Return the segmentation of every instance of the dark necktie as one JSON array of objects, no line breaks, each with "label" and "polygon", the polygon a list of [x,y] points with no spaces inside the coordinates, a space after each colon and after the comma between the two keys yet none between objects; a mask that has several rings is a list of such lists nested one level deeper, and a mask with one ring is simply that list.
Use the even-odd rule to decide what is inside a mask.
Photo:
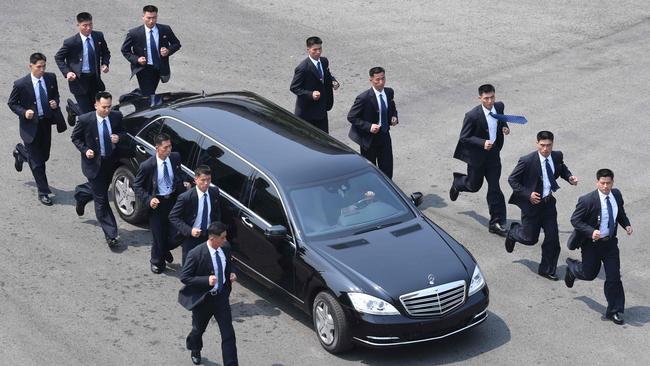
[{"label": "dark necktie", "polygon": [[548,158],[546,158],[545,161],[545,167],[549,181],[551,186],[551,190],[554,192],[558,190],[559,189],[559,185],[557,183],[550,165]]},{"label": "dark necktie", "polygon": [[319,60],[317,63],[317,68],[319,72],[320,80],[322,82],[324,82],[324,74],[323,70],[321,66],[321,62]]},{"label": "dark necktie", "polygon": [[104,142],[104,156],[109,157],[112,153],[112,144],[110,135],[107,124],[108,123],[106,119],[102,119],[102,138]]},{"label": "dark necktie", "polygon": [[156,44],[154,37],[153,29],[151,30],[150,31],[150,45],[152,60],[153,66],[158,69],[160,68],[160,58],[159,51]]},{"label": "dark necktie", "polygon": [[42,115],[40,116],[44,116],[48,114],[49,104],[47,99],[47,94],[43,85],[43,79],[38,80],[38,85],[40,97],[40,103],[42,110]]},{"label": "dark necktie", "polygon": [[381,111],[380,122],[382,132],[386,132],[388,129],[388,116],[387,107],[384,101],[383,94],[379,94],[380,103],[380,107]]},{"label": "dark necktie", "polygon": [[607,196],[606,197],[606,203],[608,214],[608,227],[610,231],[610,236],[614,235],[613,234],[612,231],[615,227],[615,223],[613,215],[613,208],[610,201],[609,195]]},{"label": "dark necktie", "polygon": [[167,166],[166,161],[163,161],[163,181],[166,185],[168,189],[171,187],[171,180],[169,172]]},{"label": "dark necktie", "polygon": [[86,39],[86,45],[88,56],[88,60],[89,72],[92,73],[96,73],[97,66],[96,63],[95,51],[91,41],[89,37],[87,38]]},{"label": "dark necktie", "polygon": [[520,124],[525,124],[529,121],[523,116],[511,115],[498,114],[490,112],[489,114],[494,118],[500,121],[502,121]]},{"label": "dark necktie", "polygon": [[[221,291],[223,284],[223,267],[218,251],[215,251],[215,261],[217,265],[216,271],[215,276],[216,274],[216,291],[217,293]],[[213,287],[213,292],[215,291]]]},{"label": "dark necktie", "polygon": [[208,225],[208,208],[207,193],[204,193],[203,198],[203,207],[201,223],[201,229],[202,233],[206,233]]}]

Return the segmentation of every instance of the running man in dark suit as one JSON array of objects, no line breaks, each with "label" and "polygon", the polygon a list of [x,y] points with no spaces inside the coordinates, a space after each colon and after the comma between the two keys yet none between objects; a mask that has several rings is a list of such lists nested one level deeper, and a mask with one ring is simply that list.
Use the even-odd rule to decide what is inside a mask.
[{"label": "running man in dark suit", "polygon": [[169,220],[178,232],[182,240],[182,263],[185,263],[185,259],[189,251],[201,243],[207,241],[207,228],[210,222],[221,221],[220,197],[219,188],[210,186],[212,172],[209,166],[205,165],[199,165],[195,171],[195,181],[196,187],[181,194],[177,199],[169,215]]},{"label": "running man in dark suit", "polygon": [[232,285],[237,279],[230,255],[230,250],[224,246],[227,234],[225,225],[220,222],[214,222],[209,225],[207,242],[201,244],[190,251],[183,266],[180,279],[185,286],[179,291],[178,302],[186,309],[192,311],[192,329],[186,340],[186,348],[191,351],[191,360],[196,365],[201,363],[201,351],[203,347],[202,337],[211,318],[214,317],[218,324],[221,336],[222,357],[224,366],[234,366],[238,364],[235,333],[232,324],[231,308],[229,302],[229,295],[232,289]]},{"label": "running man in dark suit", "polygon": [[496,119],[491,115],[504,113],[504,102],[495,102],[495,88],[489,84],[483,84],[478,89],[480,104],[465,114],[459,140],[453,157],[467,163],[467,174],[453,173],[454,178],[449,192],[451,201],[456,201],[460,192],[476,192],[480,190],[485,179],[488,185],[487,200],[490,215],[489,232],[502,236],[506,236],[506,208],[505,199],[499,183],[502,167],[500,157],[500,152],[504,143],[504,135],[508,135],[510,131],[507,123]]},{"label": "running man in dark suit", "polygon": [[369,70],[369,80],[372,87],[357,96],[348,114],[347,118],[351,125],[348,136],[356,143],[360,145],[360,154],[377,166],[384,174],[392,179],[393,173],[393,164],[392,143],[390,133],[390,127],[398,124],[398,114],[394,100],[394,89],[385,87],[385,70],[381,67],[374,67]]},{"label": "running man in dark suit", "polygon": [[526,245],[534,245],[538,241],[540,229],[544,229],[544,240],[542,244],[542,258],[538,268],[538,274],[543,277],[554,281],[558,280],[556,272],[558,258],[561,250],[559,242],[557,219],[556,200],[552,193],[560,188],[556,180],[561,177],[573,185],[577,185],[578,180],[564,163],[562,151],[553,151],[554,135],[548,131],[540,131],[537,135],[537,151],[521,157],[508,179],[509,183],[513,190],[509,203],[519,206],[521,210],[521,225],[513,221],[505,240],[505,247],[507,252],[512,253],[516,242]]},{"label": "running man in dark suit", "polygon": [[143,26],[139,26],[129,30],[121,48],[122,55],[131,63],[131,78],[136,75],[141,95],[149,96],[155,94],[160,80],[164,83],[169,81],[171,72],[168,58],[181,48],[181,43],[172,30],[170,26],[157,23],[158,8],[152,5],[148,5],[143,8]]},{"label": "running man in dark suit", "polygon": [[627,234],[631,235],[633,231],[629,220],[625,212],[623,197],[619,190],[613,188],[614,174],[610,169],[599,169],[596,174],[596,190],[579,198],[576,208],[571,218],[571,222],[580,238],[581,245],[582,262],[569,258],[567,260],[568,268],[565,274],[565,283],[569,288],[573,287],[575,279],[590,281],[594,280],[597,276],[603,263],[606,275],[604,286],[604,292],[608,304],[605,317],[620,325],[624,323],[623,317],[625,300],[624,291],[620,276],[620,260],[617,235],[617,224],[624,228]]},{"label": "running man in dark suit", "polygon": [[290,86],[290,90],[296,95],[295,114],[328,134],[329,129],[327,113],[334,105],[333,90],[337,90],[340,84],[331,73],[329,69],[329,62],[327,58],[321,57],[322,47],[322,40],[318,37],[309,37],[306,42],[308,57],[299,64],[295,69],[293,79]]},{"label": "running man in dark suit", "polygon": [[64,40],[62,46],[55,56],[56,63],[69,84],[70,91],[74,96],[82,114],[94,111],[95,94],[99,91],[105,91],[105,86],[101,79],[101,73],[109,72],[110,52],[102,32],[93,30],[92,14],[85,12],[80,12],[76,17],[79,33]]},{"label": "running man in dark suit", "polygon": [[16,171],[22,171],[23,163],[27,161],[34,177],[38,192],[38,200],[43,204],[49,206],[53,204],[52,199],[48,196],[51,194],[46,173],[46,163],[49,159],[51,143],[51,124],[57,124],[58,132],[63,132],[66,128],[64,118],[59,107],[59,93],[55,74],[45,72],[46,66],[46,57],[41,53],[35,53],[30,56],[30,74],[15,81],[8,102],[9,108],[18,116],[20,135],[25,145],[18,143],[13,152]]},{"label": "running man in dark suit", "polygon": [[142,202],[145,207],[149,207],[149,227],[152,233],[153,239],[151,250],[150,268],[153,273],[158,274],[162,273],[166,266],[165,262],[173,263],[173,256],[170,252],[173,248],[170,242],[171,226],[169,215],[178,195],[184,192],[186,187],[190,186],[189,182],[182,182],[181,161],[180,153],[172,152],[172,146],[169,135],[162,133],[154,138],[156,154],[140,164],[134,183],[134,189],[137,196]]},{"label": "running man in dark suit", "polygon": [[122,113],[111,110],[112,104],[112,97],[110,93],[103,91],[96,93],[95,111],[80,115],[71,135],[72,142],[81,153],[81,166],[83,174],[87,177],[88,183],[78,185],[75,190],[75,198],[77,202],[76,210],[79,215],[83,215],[84,207],[89,201],[94,200],[96,218],[103,230],[107,244],[112,249],[118,246],[118,230],[116,220],[110,206],[108,195],[108,190],[116,164],[119,158],[117,147],[118,142],[122,139],[124,134],[122,126]]}]

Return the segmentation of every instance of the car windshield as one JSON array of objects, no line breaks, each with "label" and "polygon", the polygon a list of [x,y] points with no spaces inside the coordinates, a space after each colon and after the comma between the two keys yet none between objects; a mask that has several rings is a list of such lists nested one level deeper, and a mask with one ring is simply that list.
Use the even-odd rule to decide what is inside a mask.
[{"label": "car windshield", "polygon": [[393,188],[387,183],[386,179],[372,169],[368,169],[353,175],[340,177],[327,181],[320,181],[309,185],[297,187],[289,190],[289,196],[297,215],[297,220],[305,236],[333,235],[350,232],[355,233],[368,231],[385,226],[396,224],[414,217],[413,213]]}]

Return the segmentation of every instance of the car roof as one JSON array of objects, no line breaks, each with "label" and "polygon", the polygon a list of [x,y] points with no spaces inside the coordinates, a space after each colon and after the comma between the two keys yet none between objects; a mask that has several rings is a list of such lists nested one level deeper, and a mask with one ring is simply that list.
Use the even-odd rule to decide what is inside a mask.
[{"label": "car roof", "polygon": [[222,144],[280,182],[285,187],[313,182],[351,173],[368,167],[369,163],[346,145],[306,123],[291,113],[270,101],[252,92],[228,92],[188,98],[168,106],[171,115],[193,126]]}]

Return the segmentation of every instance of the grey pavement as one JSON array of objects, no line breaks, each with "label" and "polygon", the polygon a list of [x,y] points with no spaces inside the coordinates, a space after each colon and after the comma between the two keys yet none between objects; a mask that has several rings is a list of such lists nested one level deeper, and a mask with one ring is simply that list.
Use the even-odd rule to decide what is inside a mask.
[{"label": "grey pavement", "polygon": [[[426,365],[459,363],[475,365],[650,364],[648,328],[650,323],[649,214],[648,130],[650,69],[650,4],[646,1],[407,1],[306,1],[271,0],[201,1],[159,1],[159,22],[171,25],[184,46],[171,60],[172,78],[160,91],[254,91],[292,111],[295,97],[288,90],[294,67],[304,56],[304,38],[319,34],[334,74],[341,83],[330,118],[331,135],[355,148],[347,137],[346,114],[356,95],[369,86],[366,75],[370,66],[383,65],[387,71],[387,85],[394,88],[401,122],[392,132],[395,158],[395,181],[405,192],[422,191],[425,195],[423,211],[469,248],[479,262],[492,292],[489,317],[481,326],[441,341],[388,350],[357,349],[339,356],[330,355],[320,347],[309,318],[279,296],[243,277],[230,296],[241,365]],[[11,149],[19,141],[17,117],[3,106],[0,158],[0,365],[108,365],[191,364],[183,343],[190,328],[190,314],[176,303],[178,264],[162,275],[153,275],[148,267],[151,237],[146,228],[129,225],[119,219],[123,250],[115,254],[107,249],[90,205],[82,218],[75,216],[72,190],[82,180],[78,153],[70,142],[70,130],[53,136],[52,152],[47,171],[56,197],[52,208],[38,204],[33,180],[27,166],[21,174],[14,171]],[[602,291],[604,272],[593,282],[577,282],[572,290],[535,275],[541,248],[517,246],[512,254],[505,253],[502,239],[487,232],[486,188],[475,194],[462,194],[455,203],[447,199],[453,171],[464,171],[465,165],[451,158],[465,111],[478,104],[476,86],[486,82],[494,84],[509,113],[526,115],[530,123],[513,127],[502,152],[502,188],[507,196],[511,191],[506,180],[518,157],[533,150],[536,131],[547,128],[556,134],[555,149],[564,151],[566,163],[581,180],[577,188],[562,182],[557,194],[559,226],[563,243],[559,272],[563,276],[565,257],[580,258],[563,246],[571,230],[569,219],[578,197],[595,188],[595,170],[604,166],[614,169],[635,233],[620,239],[622,273],[626,294],[626,326],[617,326],[601,317],[607,304]],[[138,86],[118,49],[128,29],[141,23],[141,3],[122,0],[107,2],[88,0],[84,9],[77,2],[0,0],[1,9],[0,101],[7,101],[13,80],[27,73],[28,55],[38,50],[47,54],[49,71],[56,71],[62,100],[71,96],[53,58],[63,39],[75,33],[74,15],[81,10],[93,13],[95,28],[104,32],[112,55],[111,72],[103,77],[109,91],[118,96]],[[218,329],[213,323],[204,336],[206,365],[221,365]],[[519,209],[508,205],[509,220],[519,220]]]}]

